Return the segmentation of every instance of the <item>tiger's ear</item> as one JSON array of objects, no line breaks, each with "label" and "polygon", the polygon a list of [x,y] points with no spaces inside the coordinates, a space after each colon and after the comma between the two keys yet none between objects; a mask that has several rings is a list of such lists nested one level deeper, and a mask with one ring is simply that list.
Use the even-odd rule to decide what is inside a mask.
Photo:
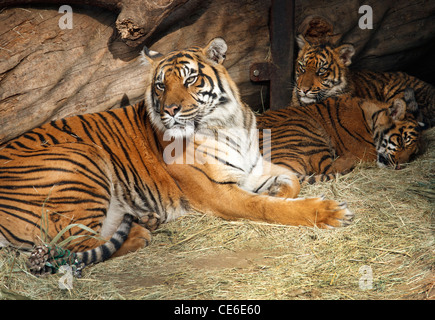
[{"label": "tiger's ear", "polygon": [[392,119],[396,121],[399,120],[403,120],[405,116],[406,112],[406,104],[404,100],[400,99],[396,99],[395,101],[394,99],[393,105],[388,108],[388,112]]},{"label": "tiger's ear", "polygon": [[305,45],[309,44],[305,39],[303,35],[301,34],[300,34],[296,37],[296,41],[300,50],[302,50],[305,46]]},{"label": "tiger's ear", "polygon": [[226,57],[227,47],[227,45],[224,39],[220,38],[213,38],[207,45],[203,50],[204,55],[210,60],[216,63],[221,64],[223,63]]},{"label": "tiger's ear", "polygon": [[145,46],[141,52],[140,54],[141,56],[141,58],[140,58],[143,65],[151,65],[159,58],[163,55],[155,51],[149,50],[149,48]]},{"label": "tiger's ear", "polygon": [[350,44],[344,44],[334,50],[338,53],[339,57],[339,58],[344,65],[344,66],[348,66],[352,63],[351,59],[355,52],[354,46]]}]

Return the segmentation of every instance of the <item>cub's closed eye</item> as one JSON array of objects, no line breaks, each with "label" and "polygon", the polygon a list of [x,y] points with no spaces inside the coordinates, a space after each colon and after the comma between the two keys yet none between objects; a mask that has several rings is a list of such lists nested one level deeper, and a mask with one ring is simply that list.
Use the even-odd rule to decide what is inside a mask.
[{"label": "cub's closed eye", "polygon": [[161,82],[156,82],[155,85],[158,90],[163,91],[165,89],[165,85]]},{"label": "cub's closed eye", "polygon": [[408,145],[413,143],[413,138],[410,136],[406,136],[404,139],[405,144]]}]

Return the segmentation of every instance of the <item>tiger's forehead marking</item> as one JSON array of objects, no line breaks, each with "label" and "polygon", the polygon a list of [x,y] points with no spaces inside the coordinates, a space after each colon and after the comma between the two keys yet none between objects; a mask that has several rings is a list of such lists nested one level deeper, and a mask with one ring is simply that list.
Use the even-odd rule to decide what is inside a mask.
[{"label": "tiger's forehead marking", "polygon": [[199,52],[199,50],[194,48],[181,51],[177,51],[170,54],[160,62],[156,69],[156,78],[164,79],[164,75],[174,74],[179,77],[183,78],[187,77],[192,74],[198,73],[203,65],[199,56],[195,53]]},{"label": "tiger's forehead marking", "polygon": [[328,46],[324,45],[320,45],[310,48],[304,55],[304,60],[305,60],[307,64],[319,64],[317,63],[323,64],[327,63],[330,58],[331,62],[333,59],[332,49]]}]

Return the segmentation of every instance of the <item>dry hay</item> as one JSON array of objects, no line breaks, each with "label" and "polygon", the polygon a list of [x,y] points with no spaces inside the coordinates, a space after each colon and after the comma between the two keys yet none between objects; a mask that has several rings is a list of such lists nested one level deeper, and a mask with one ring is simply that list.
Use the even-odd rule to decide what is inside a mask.
[{"label": "dry hay", "polygon": [[[135,253],[86,268],[82,279],[74,279],[72,290],[59,289],[60,274],[37,278],[26,272],[24,255],[17,257],[12,249],[0,249],[0,297],[7,299],[29,298],[34,299],[430,299],[435,297],[434,248],[434,210],[435,190],[434,164],[435,128],[425,134],[429,144],[426,152],[402,170],[379,169],[373,164],[361,164],[352,172],[332,182],[303,187],[302,196],[325,195],[329,198],[347,201],[349,206],[355,213],[354,223],[350,227],[333,230],[322,230],[315,228],[293,227],[246,221],[229,222],[210,216],[191,214],[165,225],[155,232],[152,245]],[[363,270],[372,269],[372,289],[360,288],[360,280],[364,280]],[[368,281],[361,281],[362,285],[368,285]]]}]

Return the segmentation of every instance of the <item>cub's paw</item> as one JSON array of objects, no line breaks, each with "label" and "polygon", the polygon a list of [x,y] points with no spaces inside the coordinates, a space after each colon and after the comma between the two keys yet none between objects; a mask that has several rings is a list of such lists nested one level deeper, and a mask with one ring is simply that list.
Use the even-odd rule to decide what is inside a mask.
[{"label": "cub's paw", "polygon": [[339,203],[333,200],[325,200],[324,197],[316,198],[315,211],[313,224],[320,228],[329,228],[344,227],[350,225],[352,222],[354,217],[354,213],[349,210],[347,206],[346,202]]}]

